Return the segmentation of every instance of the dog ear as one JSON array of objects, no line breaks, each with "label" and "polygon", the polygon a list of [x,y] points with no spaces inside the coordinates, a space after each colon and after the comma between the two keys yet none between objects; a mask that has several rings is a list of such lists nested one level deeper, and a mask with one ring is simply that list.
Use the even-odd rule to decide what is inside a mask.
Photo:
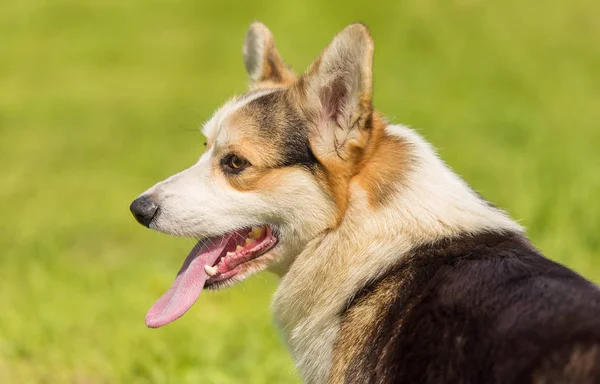
[{"label": "dog ear", "polygon": [[342,30],[314,62],[307,73],[296,83],[295,88],[307,102],[306,106],[316,122],[317,131],[313,144],[320,153],[330,152],[345,160],[349,160],[353,153],[357,154],[356,149],[364,148],[368,139],[373,110],[372,103],[372,69],[374,46],[369,30],[362,24],[357,23],[349,26]]},{"label": "dog ear", "polygon": [[295,74],[285,63],[276,49],[273,35],[265,25],[259,22],[255,22],[249,26],[246,36],[243,51],[244,64],[250,78],[251,88],[262,87],[260,86],[269,87],[292,84],[297,78]]}]

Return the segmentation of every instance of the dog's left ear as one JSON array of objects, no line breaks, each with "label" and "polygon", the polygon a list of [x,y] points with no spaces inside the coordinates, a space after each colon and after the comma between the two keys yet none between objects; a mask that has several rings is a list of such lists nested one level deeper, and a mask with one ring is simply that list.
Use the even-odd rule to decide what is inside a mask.
[{"label": "dog's left ear", "polygon": [[259,22],[255,22],[249,26],[246,36],[243,51],[244,64],[250,78],[251,88],[288,85],[294,82],[297,77],[293,71],[286,65],[276,49],[273,35],[265,25]]}]

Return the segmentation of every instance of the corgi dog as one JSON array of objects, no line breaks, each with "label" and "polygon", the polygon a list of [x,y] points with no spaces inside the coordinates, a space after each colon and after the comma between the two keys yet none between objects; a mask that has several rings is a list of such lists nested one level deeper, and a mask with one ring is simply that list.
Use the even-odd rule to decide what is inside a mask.
[{"label": "corgi dog", "polygon": [[130,209],[141,224],[154,230],[199,240],[184,262],[169,290],[153,305],[146,317],[147,327],[161,327],[179,318],[195,303],[203,289],[222,289],[266,269],[281,276],[272,304],[274,318],[290,350],[301,378],[307,383],[600,383],[600,291],[597,286],[569,269],[544,257],[530,242],[520,225],[476,193],[439,158],[432,146],[412,129],[388,122],[372,105],[374,44],[368,28],[354,23],[339,33],[303,75],[297,75],[278,54],[272,33],[261,23],[253,23],[247,32],[242,55],[251,82],[248,92],[225,103],[202,127],[208,144],[196,164],[148,189],[132,203]]}]

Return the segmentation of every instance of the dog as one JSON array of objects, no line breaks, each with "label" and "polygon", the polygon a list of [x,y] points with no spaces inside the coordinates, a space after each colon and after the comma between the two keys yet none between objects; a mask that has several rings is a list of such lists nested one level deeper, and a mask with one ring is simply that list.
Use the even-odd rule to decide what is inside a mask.
[{"label": "dog", "polygon": [[202,126],[207,148],[195,165],[149,188],[129,206],[138,222],[154,230],[198,240],[169,289],[146,314],[146,325],[155,329],[179,318],[194,304],[203,289],[222,289],[268,269],[281,277],[272,305],[275,321],[285,339],[302,379],[307,383],[600,383],[600,289],[577,273],[544,257],[529,241],[520,225],[473,190],[438,157],[433,147],[412,129],[390,123],[372,106],[372,68],[374,44],[368,28],[361,23],[349,25],[339,33],[300,77],[279,56],[272,33],[261,22],[250,25],[243,48],[244,63],[250,79],[248,92],[227,102]]}]

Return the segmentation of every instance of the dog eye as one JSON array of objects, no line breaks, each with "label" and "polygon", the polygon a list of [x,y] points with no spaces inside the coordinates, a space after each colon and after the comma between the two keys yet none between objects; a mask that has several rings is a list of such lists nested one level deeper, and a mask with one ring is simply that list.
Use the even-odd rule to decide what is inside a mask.
[{"label": "dog eye", "polygon": [[222,166],[224,171],[230,173],[237,174],[250,165],[250,163],[245,159],[241,157],[234,154],[228,154],[222,161]]}]

